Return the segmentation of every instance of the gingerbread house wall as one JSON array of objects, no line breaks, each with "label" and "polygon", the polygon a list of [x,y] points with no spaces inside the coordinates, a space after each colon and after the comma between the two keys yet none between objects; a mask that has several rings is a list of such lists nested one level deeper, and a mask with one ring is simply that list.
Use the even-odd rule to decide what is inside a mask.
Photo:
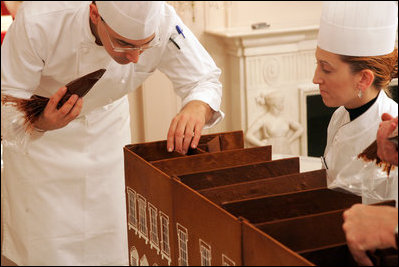
[{"label": "gingerbread house wall", "polygon": [[[353,204],[361,202],[361,198],[354,195],[330,190],[326,188],[325,170],[321,170],[299,173],[299,158],[284,159],[271,161],[271,147],[243,148],[242,131],[202,136],[198,150],[190,151],[188,156],[175,153],[165,153],[166,141],[129,145],[125,147],[126,196],[128,236],[131,265],[281,265],[350,264],[354,263],[346,244],[342,229],[342,212]],[[165,240],[164,236],[168,236],[167,253],[162,245]],[[166,217],[168,224],[162,228],[162,222]],[[147,228],[147,234],[142,233],[141,228]],[[137,224],[131,222],[132,218],[136,218]],[[137,213],[131,217],[132,209]]]}]

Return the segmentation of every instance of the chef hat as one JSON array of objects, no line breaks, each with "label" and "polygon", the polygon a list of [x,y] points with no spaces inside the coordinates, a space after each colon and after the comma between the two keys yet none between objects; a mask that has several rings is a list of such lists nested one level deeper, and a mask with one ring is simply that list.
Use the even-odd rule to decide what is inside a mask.
[{"label": "chef hat", "polygon": [[375,56],[390,54],[394,49],[398,19],[397,15],[398,9],[396,1],[326,1],[323,2],[318,39],[318,46],[322,49],[337,54],[351,56]]},{"label": "chef hat", "polygon": [[157,32],[160,22],[161,13],[164,6],[164,1],[95,1],[100,15],[109,26],[118,34],[128,39],[135,40],[140,40],[145,39]]}]

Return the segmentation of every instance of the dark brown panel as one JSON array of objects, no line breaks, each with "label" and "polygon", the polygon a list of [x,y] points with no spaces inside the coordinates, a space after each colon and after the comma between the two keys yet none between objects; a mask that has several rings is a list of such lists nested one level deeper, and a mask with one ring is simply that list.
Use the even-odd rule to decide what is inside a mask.
[{"label": "dark brown panel", "polygon": [[[277,177],[270,177],[263,179],[238,183],[216,187],[204,189],[197,191],[212,201],[220,205],[224,202],[244,199],[248,198],[278,194],[292,192],[317,188],[326,187],[326,174],[325,169],[307,172],[291,174]],[[193,181],[197,182],[201,178],[192,177]],[[277,163],[277,161],[273,161],[267,164]],[[266,174],[262,172],[262,177]],[[289,171],[289,168],[284,169]],[[186,182],[186,179],[182,180]]]},{"label": "dark brown panel", "polygon": [[219,136],[217,136],[215,137],[205,144],[204,143],[204,148],[203,150],[207,152],[217,152],[222,151],[221,147],[220,140]]},{"label": "dark brown panel", "polygon": [[173,159],[168,159],[152,162],[153,166],[163,171],[169,175],[174,175],[178,176],[186,174],[226,167],[231,167],[239,165],[267,161],[271,160],[271,146],[267,146],[263,147],[259,147],[246,149],[240,149],[230,150],[212,153],[208,153]]},{"label": "dark brown panel", "polygon": [[231,150],[240,148],[244,148],[244,144],[243,133],[242,131],[235,131],[237,132],[232,132],[224,134],[221,134],[220,137],[221,150]]},{"label": "dark brown panel", "polygon": [[368,255],[372,262],[373,262],[374,266],[398,266],[398,250],[394,248],[389,248],[387,249],[377,250],[374,252],[367,252]]},{"label": "dark brown panel", "polygon": [[328,212],[319,214],[315,214],[270,222],[254,225],[258,228],[276,239],[294,251],[299,251],[317,248],[340,243],[345,243],[346,241],[345,234],[342,228],[343,221],[342,214],[344,210],[338,210],[336,211]]},{"label": "dark brown panel", "polygon": [[135,153],[147,161],[154,161],[173,158],[184,157],[191,155],[194,155],[206,152],[211,152],[234,149],[243,148],[243,131],[235,131],[233,132],[227,132],[214,134],[202,135],[199,142],[197,149],[189,149],[187,155],[185,155],[175,152],[168,152],[166,147],[167,143],[166,140],[152,142],[140,143],[132,145],[127,145],[126,148],[131,151]]},{"label": "dark brown panel", "polygon": [[138,144],[127,146],[128,149],[138,155],[144,159],[149,162],[158,160],[174,158],[185,157],[202,153],[205,152],[201,149],[189,149],[187,155],[182,154],[174,151],[172,152],[167,152],[166,141],[158,141],[156,142],[146,143],[142,144]]},{"label": "dark brown panel", "polygon": [[299,158],[289,158],[273,161],[268,161],[254,164],[252,163],[233,167],[221,168],[216,170],[201,172],[197,172],[192,174],[180,175],[179,177],[183,183],[196,190],[200,190],[227,185],[235,184],[246,181],[251,181],[265,178],[278,176],[287,174],[298,173],[299,171]]},{"label": "dark brown panel", "polygon": [[242,243],[243,265],[246,266],[312,266],[312,263],[308,261],[282,244],[244,220],[242,220]]},{"label": "dark brown panel", "polygon": [[357,266],[357,265],[352,256],[346,244],[339,244],[331,246],[317,249],[299,253],[301,255],[310,261],[318,266]]},{"label": "dark brown panel", "polygon": [[[320,266],[358,266],[351,254],[349,249],[346,244],[341,244],[334,245],[305,251],[299,252],[298,253],[310,261]],[[398,251],[393,248],[378,250],[374,253],[368,253],[369,257],[375,266],[398,266]]]},{"label": "dark brown panel", "polygon": [[202,149],[207,152],[215,152],[228,150],[244,148],[244,144],[243,133],[242,131],[234,131],[232,132],[227,132],[216,134],[211,134],[202,136],[199,143],[198,147]]},{"label": "dark brown panel", "polygon": [[323,212],[348,208],[355,203],[361,203],[361,197],[354,195],[335,191],[327,189],[316,189],[292,193],[276,195],[272,196],[255,198],[246,200],[229,202],[222,205],[229,212],[236,216],[241,216],[247,219],[252,223],[261,223],[280,219],[289,218]]},{"label": "dark brown panel", "polygon": [[[191,266],[201,266],[201,254],[195,251],[201,252],[200,243],[203,242],[211,247],[211,252],[214,256],[211,259],[211,264],[217,266],[222,266],[222,254],[225,255],[238,266],[242,265],[241,244],[241,223],[239,220],[211,202],[176,179],[172,179],[174,211],[173,216],[176,222],[173,226],[187,231],[188,242],[187,243],[188,253],[190,257],[188,263]],[[220,226],[223,226],[223,231],[221,231]],[[178,239],[176,237],[175,242],[177,243]]]}]

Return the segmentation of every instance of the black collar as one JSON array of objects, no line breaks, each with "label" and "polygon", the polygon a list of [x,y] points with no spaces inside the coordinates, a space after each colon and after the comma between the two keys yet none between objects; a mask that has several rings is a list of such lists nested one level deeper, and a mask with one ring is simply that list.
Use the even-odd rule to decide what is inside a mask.
[{"label": "black collar", "polygon": [[368,110],[374,103],[377,99],[378,97],[378,93],[377,96],[373,99],[371,100],[367,103],[357,108],[351,109],[349,109],[345,107],[345,108],[349,113],[351,122]]}]

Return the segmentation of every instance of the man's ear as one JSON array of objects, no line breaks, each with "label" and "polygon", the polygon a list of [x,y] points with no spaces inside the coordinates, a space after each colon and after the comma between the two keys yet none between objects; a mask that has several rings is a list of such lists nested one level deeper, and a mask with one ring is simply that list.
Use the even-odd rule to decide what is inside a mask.
[{"label": "man's ear", "polygon": [[90,18],[93,24],[97,25],[99,21],[101,18],[98,12],[98,10],[96,4],[92,3],[90,5]]},{"label": "man's ear", "polygon": [[374,74],[372,71],[368,69],[365,69],[359,72],[360,78],[359,82],[358,83],[358,89],[362,90],[363,92],[373,84],[374,80]]}]

